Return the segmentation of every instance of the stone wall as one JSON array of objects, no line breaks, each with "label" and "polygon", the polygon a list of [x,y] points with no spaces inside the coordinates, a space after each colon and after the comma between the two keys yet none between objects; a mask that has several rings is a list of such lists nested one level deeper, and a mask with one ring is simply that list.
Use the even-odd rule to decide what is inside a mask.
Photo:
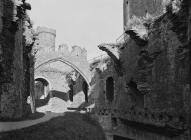
[{"label": "stone wall", "polygon": [[[40,70],[42,69],[46,69],[47,67],[48,66],[53,64],[54,62],[54,68],[59,70],[60,71],[65,71],[65,68],[61,69],[66,65],[67,65],[66,69],[68,69],[68,67],[71,67],[71,69],[74,69],[80,73],[89,84],[90,80],[90,75],[89,64],[87,60],[87,53],[86,49],[82,48],[78,46],[73,46],[71,51],[69,51],[69,48],[65,45],[60,45],[58,49],[58,50],[48,52],[48,51],[41,50],[41,46],[43,45],[38,44],[37,47],[39,51],[38,52],[36,55],[35,70],[35,74],[36,76],[40,76]],[[44,41],[37,37],[40,43]],[[46,47],[48,48],[50,47],[48,46]],[[47,46],[43,46],[45,47]],[[56,65],[57,64],[59,65]]]},{"label": "stone wall", "polygon": [[147,13],[148,14],[149,14],[153,16],[158,16],[164,13],[165,11],[165,7],[169,2],[171,0],[124,0],[123,8],[124,12],[124,26],[127,26],[129,21],[130,21],[133,16],[140,17],[145,17]]},{"label": "stone wall", "polygon": [[[0,7],[2,8],[1,11],[3,11],[1,16],[2,16],[0,20],[2,24],[0,36],[1,52],[1,62],[0,67],[1,71],[0,76],[1,77],[0,82],[0,87],[1,91],[0,94],[1,102],[0,100],[1,105],[0,109],[1,113],[0,114],[0,118],[7,119],[19,119],[23,117],[25,115],[26,111],[26,103],[24,103],[26,98],[25,96],[26,92],[24,92],[24,84],[23,80],[25,76],[24,73],[26,67],[24,65],[23,51],[24,45],[23,35],[24,29],[23,31],[24,22],[25,10],[22,6],[26,4],[26,3],[19,2],[14,0],[3,0],[0,4],[2,4]],[[26,7],[29,8],[30,10],[30,7]]]},{"label": "stone wall", "polygon": [[[188,30],[188,26],[187,22],[182,22],[188,20],[187,7],[184,0],[182,7],[184,8],[175,13],[167,11],[168,12],[153,20],[148,32],[147,42],[139,45],[138,41],[144,41],[139,35],[139,30],[130,29],[127,33],[128,38],[124,44],[103,44],[99,46],[100,49],[106,51],[110,57],[112,63],[106,62],[101,65],[95,65],[93,72],[94,77],[98,77],[94,83],[97,87],[98,102],[94,110],[101,122],[107,129],[106,131],[112,133],[110,134],[119,135],[133,139],[145,139],[149,140],[158,139],[165,139],[163,140],[174,139],[189,140],[190,126],[189,122],[190,114],[190,104],[191,100],[190,93],[190,55],[189,51],[190,39],[187,34]],[[109,103],[105,95],[105,82],[108,76],[112,76],[114,80],[114,99],[112,103]],[[95,72],[96,68],[99,73]]]},{"label": "stone wall", "polygon": [[35,79],[39,78],[43,78],[43,79],[47,80],[47,81],[49,85],[50,90],[52,90],[61,91],[65,93],[68,92],[69,89],[67,83],[66,78],[66,74],[70,72],[71,71],[65,71],[65,72],[57,70],[51,71],[51,69],[46,68],[48,69],[44,69],[40,71],[38,72],[40,73],[36,73],[35,78]]},{"label": "stone wall", "polygon": [[73,103],[71,103],[71,107],[75,107],[76,108],[81,106],[85,101],[85,97],[83,92],[82,91],[82,84],[85,80],[89,85],[90,79],[90,75],[89,64],[87,60],[87,53],[86,49],[76,45],[71,47],[71,52],[70,49],[66,44],[62,44],[58,46],[58,49],[55,49],[55,42],[56,32],[54,29],[50,29],[45,27],[38,27],[37,30],[37,36],[36,47],[38,51],[36,55],[35,70],[35,79],[37,78],[41,78],[46,79],[49,83],[50,90],[57,92],[62,92],[62,94],[66,94],[69,95],[70,90],[69,83],[66,76],[72,72],[72,71],[76,71],[77,74],[78,72],[78,78],[75,85],[73,86],[74,90],[73,91],[75,95],[73,95]]}]

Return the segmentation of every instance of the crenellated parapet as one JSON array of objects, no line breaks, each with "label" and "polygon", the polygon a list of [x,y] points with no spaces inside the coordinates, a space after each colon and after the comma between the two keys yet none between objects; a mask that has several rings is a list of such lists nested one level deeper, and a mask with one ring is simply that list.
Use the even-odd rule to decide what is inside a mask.
[{"label": "crenellated parapet", "polygon": [[77,45],[73,46],[72,47],[70,52],[70,47],[66,44],[62,44],[58,46],[58,50],[57,51],[62,53],[64,55],[68,56],[72,56],[77,57],[81,59],[86,59],[87,61],[87,50],[84,48],[79,47],[81,46],[75,46]]},{"label": "crenellated parapet", "polygon": [[58,51],[63,52],[65,54],[69,54],[70,53],[69,48],[70,47],[66,44],[60,44],[58,47]]},{"label": "crenellated parapet", "polygon": [[74,56],[79,56],[83,58],[87,59],[87,50],[84,48],[79,47],[81,46],[75,46],[77,45],[73,46],[72,47],[71,55]]}]

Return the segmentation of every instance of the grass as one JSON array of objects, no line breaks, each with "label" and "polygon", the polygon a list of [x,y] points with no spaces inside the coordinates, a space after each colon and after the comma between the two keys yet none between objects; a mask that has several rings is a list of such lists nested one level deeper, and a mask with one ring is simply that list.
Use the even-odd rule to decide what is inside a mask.
[{"label": "grass", "polygon": [[66,112],[64,116],[55,118],[47,122],[19,130],[3,133],[0,134],[0,140],[105,140],[105,136],[103,131],[100,125],[96,121],[91,118],[90,118],[88,114],[82,114],[75,112]]},{"label": "grass", "polygon": [[37,113],[32,114],[34,113],[30,113],[30,114],[19,119],[10,119],[8,118],[9,119],[5,118],[0,118],[0,122],[15,122],[22,121],[33,120],[41,118],[45,115],[44,113],[36,112]]}]

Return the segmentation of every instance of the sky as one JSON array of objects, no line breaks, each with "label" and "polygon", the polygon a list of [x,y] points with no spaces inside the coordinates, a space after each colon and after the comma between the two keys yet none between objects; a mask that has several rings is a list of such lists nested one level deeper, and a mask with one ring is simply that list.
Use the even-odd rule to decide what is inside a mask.
[{"label": "sky", "polygon": [[123,0],[28,0],[32,7],[32,9],[29,13],[30,17],[34,24],[34,29],[38,26],[44,26],[50,28],[56,29],[57,34],[56,35],[56,47],[60,44],[67,44],[70,46],[77,45],[83,47],[81,48],[86,48],[88,55],[88,59],[91,59],[105,53],[99,50],[97,46],[102,43],[115,43],[117,38],[123,33]]}]

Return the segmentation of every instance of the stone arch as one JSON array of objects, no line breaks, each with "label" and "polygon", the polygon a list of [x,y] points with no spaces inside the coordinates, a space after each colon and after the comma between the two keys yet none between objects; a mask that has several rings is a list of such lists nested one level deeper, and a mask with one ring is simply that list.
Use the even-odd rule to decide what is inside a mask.
[{"label": "stone arch", "polygon": [[40,78],[35,78],[35,81],[39,81],[43,83],[43,84],[47,86],[48,84],[49,86],[49,83],[46,79],[42,78],[38,77]]},{"label": "stone arch", "polygon": [[51,84],[50,80],[43,76],[41,76],[37,75],[36,77],[35,75],[34,81],[39,80],[37,79],[41,79],[47,82],[48,83],[50,88],[51,88]]},{"label": "stone arch", "polygon": [[38,99],[41,94],[42,94],[44,97],[47,97],[49,92],[51,89],[51,85],[50,81],[45,78],[41,76],[37,77],[36,76],[34,81],[38,81],[42,83],[43,85],[43,90],[42,88],[43,91],[42,92],[39,96],[37,92],[36,94],[37,90],[36,83],[35,86],[35,99]]},{"label": "stone arch", "polygon": [[37,72],[42,66],[55,62],[59,61],[66,64],[74,69],[81,74],[81,75],[87,83],[89,87],[89,85],[91,77],[91,76],[89,68],[89,64],[86,59],[76,56],[68,56],[70,55],[66,56],[64,55],[60,52],[53,52],[51,53],[52,52],[48,53],[43,54],[43,53],[38,56],[37,55],[37,60],[35,66],[35,72]]},{"label": "stone arch", "polygon": [[114,81],[113,76],[112,78],[111,76],[107,78],[106,81],[106,99],[110,102],[112,102],[114,99]]}]

